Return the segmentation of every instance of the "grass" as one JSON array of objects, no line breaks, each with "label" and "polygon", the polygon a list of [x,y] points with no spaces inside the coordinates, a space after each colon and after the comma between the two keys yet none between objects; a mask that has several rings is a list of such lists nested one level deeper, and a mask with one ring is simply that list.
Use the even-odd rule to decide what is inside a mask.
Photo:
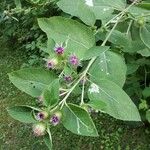
[{"label": "grass", "polygon": [[[57,129],[56,127],[51,129],[52,133],[54,146],[54,150],[150,150],[150,127],[146,127],[143,123],[137,124],[139,123],[131,123],[119,121],[112,118],[107,115],[101,114],[93,114],[92,116],[97,127],[100,136],[97,138],[82,137],[71,133],[63,128],[61,124]],[[7,73],[8,73],[14,70],[18,70],[21,66],[27,59],[24,52],[17,50],[12,49],[7,47],[6,43],[5,43],[0,40],[0,71],[1,69],[0,76],[0,119],[0,146],[1,150],[47,150],[42,140],[35,138],[32,134],[31,125],[26,125],[12,119],[7,113],[6,108],[9,106],[18,105],[16,104],[32,103],[34,99],[23,93],[14,87],[9,81]]]}]

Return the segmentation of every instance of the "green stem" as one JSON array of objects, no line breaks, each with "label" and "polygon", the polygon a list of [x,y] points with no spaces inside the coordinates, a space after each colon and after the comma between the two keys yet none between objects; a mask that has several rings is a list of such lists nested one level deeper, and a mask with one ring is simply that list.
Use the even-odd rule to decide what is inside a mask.
[{"label": "green stem", "polygon": [[[92,64],[93,64],[97,57],[93,57],[90,61],[88,65],[81,75],[81,76],[77,81],[68,92],[67,94],[59,104],[60,105],[61,105],[60,109],[62,109],[62,108],[66,102],[67,99],[75,88],[79,83],[83,78],[84,80],[84,78],[88,72],[88,71],[90,68]],[[119,17],[111,30],[103,42],[101,46],[104,46],[108,40],[114,30],[119,22],[119,21],[129,8],[134,5],[137,1],[138,0],[135,1],[129,6],[120,13],[119,12]]]}]

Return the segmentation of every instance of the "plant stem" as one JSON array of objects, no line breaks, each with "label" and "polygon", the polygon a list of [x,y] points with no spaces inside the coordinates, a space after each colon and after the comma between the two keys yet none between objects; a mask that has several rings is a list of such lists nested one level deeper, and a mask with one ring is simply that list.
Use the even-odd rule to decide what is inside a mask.
[{"label": "plant stem", "polygon": [[129,25],[127,29],[126,35],[128,36],[131,26],[133,22],[133,21],[132,19],[129,23]]},{"label": "plant stem", "polygon": [[[75,88],[79,83],[81,80],[85,78],[86,74],[87,74],[89,69],[90,69],[91,65],[93,64],[97,57],[93,57],[90,61],[88,65],[84,71],[82,72],[81,76],[77,81],[68,92],[67,94],[59,104],[60,105],[61,105],[60,109],[62,109],[62,108],[66,102],[67,99]],[[137,0],[135,1],[129,6],[116,16],[120,16],[119,17],[111,30],[101,45],[102,46],[104,46],[108,40],[114,30],[119,22],[119,21],[128,9],[132,6],[137,2]]]}]

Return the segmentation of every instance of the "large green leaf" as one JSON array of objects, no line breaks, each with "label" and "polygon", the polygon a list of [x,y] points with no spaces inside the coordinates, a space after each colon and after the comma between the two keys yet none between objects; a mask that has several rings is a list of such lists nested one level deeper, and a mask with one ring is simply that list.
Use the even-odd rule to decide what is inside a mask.
[{"label": "large green leaf", "polygon": [[140,29],[140,35],[141,39],[146,46],[150,49],[150,32],[146,26],[142,27]]},{"label": "large green leaf", "polygon": [[63,119],[63,124],[65,128],[76,134],[86,136],[98,136],[98,134],[94,124],[90,116],[87,111],[86,111],[82,108],[76,105],[72,104],[69,104],[65,106],[64,105],[63,110],[62,108],[64,118]]},{"label": "large green leaf", "polygon": [[45,106],[50,106],[54,105],[58,102],[59,98],[59,80],[57,79],[55,80],[45,89],[43,94],[44,98],[44,103],[47,105]]},{"label": "large green leaf", "polygon": [[112,1],[112,0],[78,0],[60,0],[57,4],[61,10],[62,9],[65,12],[71,14],[73,16],[79,17],[82,21],[89,25],[94,25],[94,24],[97,18],[98,19],[105,20],[107,18],[112,14],[114,10],[123,10],[125,7],[125,0],[113,0],[113,4]]},{"label": "large green leaf", "polygon": [[74,20],[66,18],[60,17],[53,17],[49,18],[44,18],[38,19],[38,22],[41,29],[47,34],[48,38],[50,38],[54,40],[57,44],[65,43],[66,49],[65,47],[65,52],[66,54],[75,53],[79,58],[83,58],[82,57],[86,50],[87,50],[92,47],[95,43],[95,38],[93,32],[89,28],[82,24]]},{"label": "large green leaf", "polygon": [[38,68],[37,69],[33,68],[30,68],[26,69],[22,69],[18,71],[15,71],[9,74],[9,78],[12,83],[18,88],[28,94],[34,97],[36,97],[40,96],[43,90],[55,79],[55,75],[51,72],[50,71]]},{"label": "large green leaf", "polygon": [[17,120],[24,123],[33,123],[38,122],[34,119],[33,112],[32,113],[33,109],[31,107],[25,106],[13,106],[15,107],[11,107],[7,109],[8,112],[10,116],[16,120]]},{"label": "large green leaf", "polygon": [[88,94],[90,101],[97,101],[97,103],[95,103],[96,106],[99,100],[100,104],[102,103],[102,102],[106,104],[106,105],[102,110],[100,106],[99,109],[100,110],[118,119],[132,121],[141,121],[139,113],[136,107],[132,101],[129,97],[118,85],[111,81],[107,80],[98,80],[97,82],[96,80],[94,84],[93,82],[89,88],[88,93]]},{"label": "large green leaf", "polygon": [[87,51],[86,51],[82,60],[87,60],[92,58],[96,56],[96,57],[101,55],[102,53],[107,51],[109,48],[108,46],[95,46],[91,48]]},{"label": "large green leaf", "polygon": [[119,55],[111,51],[106,51],[106,52],[101,54],[93,64],[90,69],[91,79],[95,79],[93,78],[100,79],[107,79],[112,81],[119,85],[121,87],[123,86],[126,78],[126,66],[123,58]]}]

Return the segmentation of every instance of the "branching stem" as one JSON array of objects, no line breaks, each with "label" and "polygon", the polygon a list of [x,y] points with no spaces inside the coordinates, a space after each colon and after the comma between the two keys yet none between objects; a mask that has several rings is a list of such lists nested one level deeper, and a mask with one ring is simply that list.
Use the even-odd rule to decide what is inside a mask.
[{"label": "branching stem", "polygon": [[[83,78],[83,81],[90,68],[96,59],[98,57],[93,57],[89,62],[88,66],[86,68],[82,73],[80,77],[77,81],[70,89],[66,95],[62,100],[61,102],[60,100],[59,106],[60,104],[60,109],[62,109],[64,105],[65,104],[67,99],[75,88],[80,82]],[[104,46],[108,40],[114,30],[119,22],[119,21],[122,17],[127,11],[127,10],[137,2],[137,0],[135,0],[132,4],[125,9],[117,15],[118,18],[116,22],[111,30],[101,45],[102,46]],[[107,22],[110,23],[110,21]]]}]

